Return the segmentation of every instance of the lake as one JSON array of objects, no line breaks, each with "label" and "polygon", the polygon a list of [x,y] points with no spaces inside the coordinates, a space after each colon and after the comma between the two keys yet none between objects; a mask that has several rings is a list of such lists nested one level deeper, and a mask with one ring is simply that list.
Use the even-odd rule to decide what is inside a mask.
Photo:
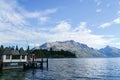
[{"label": "lake", "polygon": [[19,70],[5,70],[0,73],[0,80],[120,80],[120,58],[66,58],[62,59],[49,59],[49,66],[48,70],[44,64],[44,69],[26,70],[27,71]]}]

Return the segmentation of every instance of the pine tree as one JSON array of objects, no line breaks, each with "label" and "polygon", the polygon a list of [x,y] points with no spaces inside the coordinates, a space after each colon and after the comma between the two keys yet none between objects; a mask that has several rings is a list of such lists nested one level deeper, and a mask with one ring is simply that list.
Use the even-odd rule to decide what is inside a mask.
[{"label": "pine tree", "polygon": [[16,45],[16,50],[18,50],[18,45]]},{"label": "pine tree", "polygon": [[0,47],[0,53],[1,55],[4,51],[4,46],[2,44]]},{"label": "pine tree", "polygon": [[30,52],[30,47],[28,45],[27,50],[28,55]]},{"label": "pine tree", "polygon": [[1,49],[4,49],[4,47],[5,46],[1,45]]}]

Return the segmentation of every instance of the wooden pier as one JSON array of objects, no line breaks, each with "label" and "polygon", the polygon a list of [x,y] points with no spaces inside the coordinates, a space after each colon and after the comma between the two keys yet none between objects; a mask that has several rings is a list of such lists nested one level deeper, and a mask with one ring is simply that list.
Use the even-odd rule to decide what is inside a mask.
[{"label": "wooden pier", "polygon": [[10,48],[6,48],[4,52],[2,52],[4,53],[0,55],[0,70],[5,69],[12,69],[21,68],[26,69],[35,68],[33,69],[38,68],[42,68],[45,66],[44,63],[45,65],[46,63],[46,68],[48,68],[48,58],[37,58],[35,54],[34,53],[26,54],[26,52],[22,49],[21,48],[18,52],[18,50],[14,50]]},{"label": "wooden pier", "polygon": [[33,53],[32,53],[30,58],[27,62],[27,64],[26,62],[23,66],[24,69],[35,68],[33,69],[38,68],[43,68],[45,62],[46,64],[46,68],[48,68],[48,58],[36,58],[35,54]]},{"label": "wooden pier", "polygon": [[[33,69],[43,69],[43,67],[47,67],[45,68],[48,69],[48,58],[45,59],[41,58],[42,59],[38,59],[34,61],[30,61],[22,63],[21,62],[21,66],[13,66],[3,67],[4,63],[1,63],[0,61],[0,70],[5,69],[14,69],[23,68],[24,70]],[[22,66],[22,64],[23,64],[23,65]]]},{"label": "wooden pier", "polygon": [[40,58],[42,59],[35,59],[37,60],[32,59],[34,60],[27,63],[25,63],[24,62],[23,67],[26,71],[26,69],[35,68],[33,69],[41,68],[41,70],[44,66],[45,63],[46,65],[47,70],[48,68],[48,58],[46,59]]}]

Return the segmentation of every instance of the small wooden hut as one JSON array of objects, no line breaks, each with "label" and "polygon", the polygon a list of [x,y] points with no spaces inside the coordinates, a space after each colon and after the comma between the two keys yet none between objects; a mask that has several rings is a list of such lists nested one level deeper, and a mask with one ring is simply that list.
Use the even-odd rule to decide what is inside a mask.
[{"label": "small wooden hut", "polygon": [[19,68],[23,68],[23,64],[27,62],[27,55],[25,51],[21,48],[18,52],[18,50],[15,50],[11,48],[5,48],[4,52],[2,52],[4,53],[0,55],[0,68],[3,69],[10,69]]}]

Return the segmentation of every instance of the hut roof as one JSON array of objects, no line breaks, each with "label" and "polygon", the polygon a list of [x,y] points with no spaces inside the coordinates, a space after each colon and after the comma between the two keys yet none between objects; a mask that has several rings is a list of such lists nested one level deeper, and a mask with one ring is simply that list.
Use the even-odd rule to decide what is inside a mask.
[{"label": "hut roof", "polygon": [[20,49],[20,51],[12,49],[13,48],[5,48],[5,50],[3,54],[8,55],[26,55],[25,51],[22,49]]},{"label": "hut roof", "polygon": [[24,48],[20,48],[19,53],[22,55],[26,55],[26,52],[22,49]]}]

